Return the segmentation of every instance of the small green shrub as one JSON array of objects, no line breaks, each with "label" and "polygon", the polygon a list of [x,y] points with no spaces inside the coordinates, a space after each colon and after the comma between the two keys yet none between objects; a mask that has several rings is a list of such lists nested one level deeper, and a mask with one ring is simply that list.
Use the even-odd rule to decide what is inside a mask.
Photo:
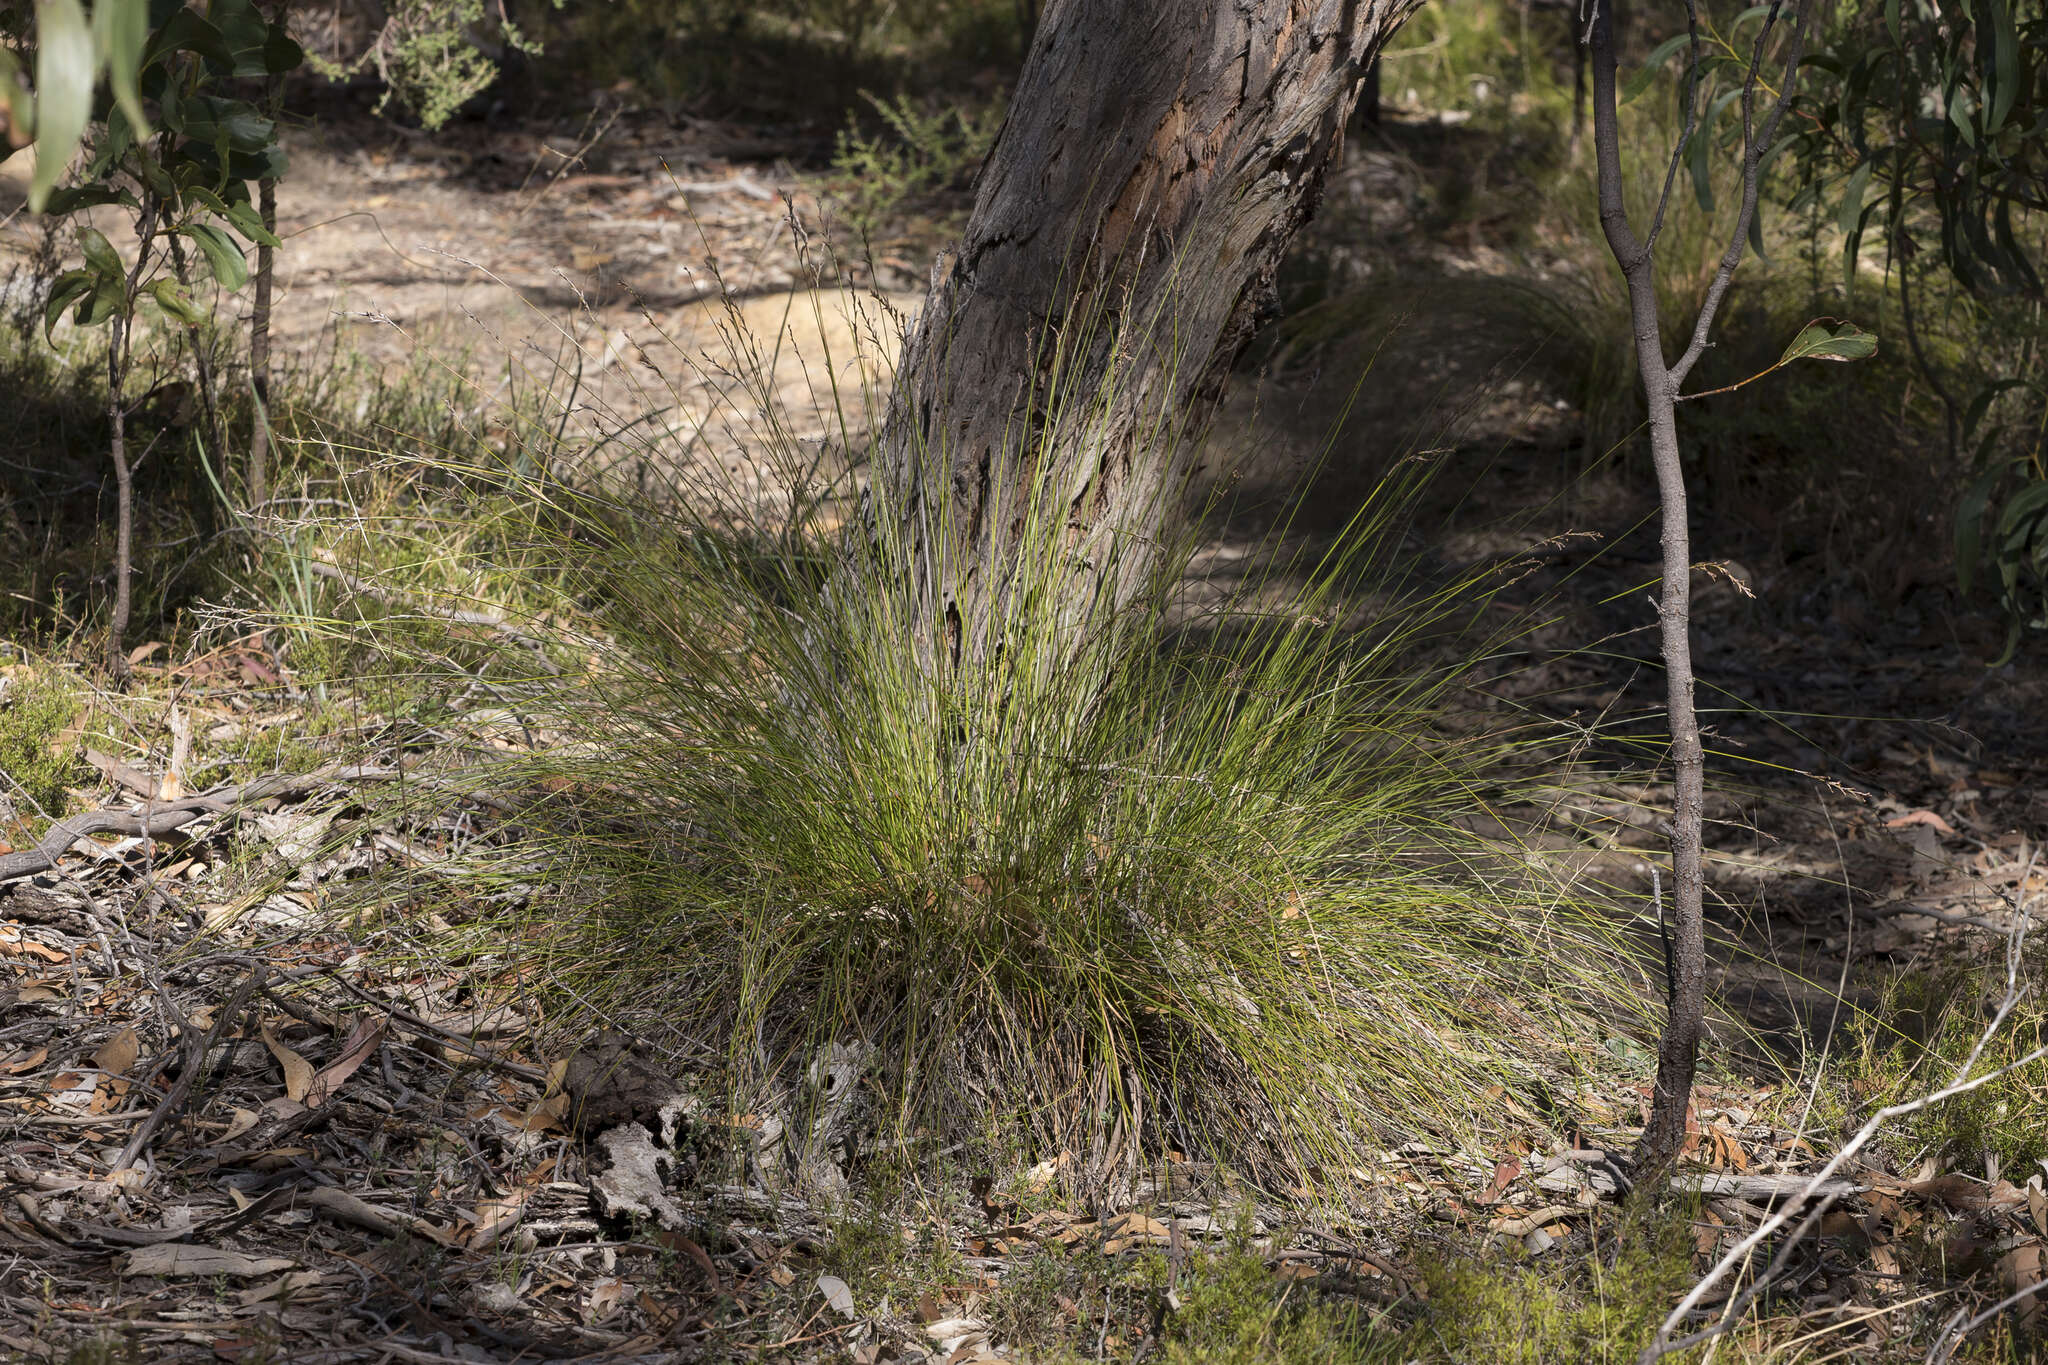
[{"label": "small green shrub", "polygon": [[[1849,1070],[1851,1092],[1868,1108],[1901,1101],[1948,1083],[1983,1034],[2005,989],[2004,971],[1953,966],[1943,971],[1905,973],[1889,986],[1881,1009],[1858,1019]],[[2048,1059],[2009,1073],[1981,1087],[1900,1119],[1888,1141],[1903,1161],[1932,1154],[1954,1168],[1977,1169],[1992,1159],[2019,1179],[2048,1153],[2048,1129],[2042,1125],[2038,1091],[2048,1076]],[[2010,1065],[2048,1041],[2048,1008],[2037,989],[2021,1001],[1983,1050],[1973,1075]],[[2044,977],[2043,954],[2035,952],[2024,969],[2037,983]]]},{"label": "small green shrub", "polygon": [[0,674],[0,803],[14,803],[23,815],[35,813],[54,818],[63,814],[67,803],[66,788],[81,779],[83,767],[72,753],[56,748],[58,737],[76,718],[81,706],[59,673],[42,666],[17,666]]},{"label": "small green shrub", "polygon": [[891,219],[941,191],[962,188],[985,157],[1002,122],[1003,108],[997,103],[972,111],[959,104],[938,103],[925,107],[905,93],[887,101],[863,90],[860,96],[881,120],[886,131],[866,133],[852,115],[838,137],[831,170],[845,185],[839,199],[851,230],[864,241]]},{"label": "small green shrub", "polygon": [[1546,1263],[1534,1263],[1517,1251],[1496,1259],[1440,1259],[1424,1267],[1429,1301],[1399,1359],[1487,1362],[1502,1365],[1552,1365],[1565,1361],[1596,1363],[1632,1361],[1692,1276],[1693,1238],[1684,1209],[1631,1209],[1606,1231],[1595,1248],[1577,1256],[1557,1255]]},{"label": "small green shrub", "polygon": [[1386,1352],[1392,1341],[1369,1334],[1370,1316],[1360,1305],[1323,1298],[1314,1288],[1277,1280],[1260,1256],[1241,1242],[1215,1255],[1197,1257],[1174,1290],[1181,1306],[1168,1317],[1160,1358],[1172,1365],[1320,1365],[1324,1362],[1364,1362],[1393,1359]]}]

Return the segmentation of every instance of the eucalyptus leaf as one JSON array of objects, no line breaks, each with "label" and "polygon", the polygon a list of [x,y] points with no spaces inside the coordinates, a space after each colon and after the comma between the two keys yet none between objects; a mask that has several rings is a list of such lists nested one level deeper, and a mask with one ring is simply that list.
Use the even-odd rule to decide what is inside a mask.
[{"label": "eucalyptus leaf", "polygon": [[89,225],[80,224],[76,230],[77,239],[88,269],[101,274],[120,275],[124,273],[125,267],[118,252],[104,234]]},{"label": "eucalyptus leaf", "polygon": [[275,76],[287,75],[305,63],[305,53],[300,44],[290,37],[281,18],[272,24],[267,34],[263,51],[263,63],[268,74]]},{"label": "eucalyptus leaf", "polygon": [[53,333],[55,324],[69,306],[93,290],[95,279],[93,272],[81,268],[63,273],[53,281],[44,305],[45,338],[54,340]]},{"label": "eucalyptus leaf", "polygon": [[1806,325],[1795,337],[1777,363],[1781,366],[1800,359],[1813,359],[1846,362],[1867,358],[1877,351],[1877,337],[1851,323],[1844,323],[1831,331],[1825,323],[1815,322]]},{"label": "eucalyptus leaf", "polygon": [[247,263],[239,248],[224,230],[211,224],[189,223],[177,229],[178,233],[191,239],[206,257],[210,270],[221,286],[231,292],[239,290],[249,277]]},{"label": "eucalyptus leaf", "polygon": [[59,177],[66,171],[90,120],[98,63],[90,28],[79,0],[39,0],[37,11],[36,100],[36,164],[27,201],[32,212],[42,213]]},{"label": "eucalyptus leaf", "polygon": [[1865,159],[1850,175],[1838,213],[1838,228],[1846,235],[1856,232],[1861,224],[1864,199],[1874,166],[1871,160]]},{"label": "eucalyptus leaf", "polygon": [[163,311],[185,323],[196,326],[206,320],[206,312],[194,302],[177,280],[166,276],[152,281],[149,290]]},{"label": "eucalyptus leaf", "polygon": [[276,248],[281,246],[282,242],[273,232],[266,228],[256,207],[245,200],[238,200],[223,209],[223,215],[241,235],[254,244]]},{"label": "eucalyptus leaf", "polygon": [[189,8],[181,5],[156,27],[145,50],[142,65],[146,68],[177,52],[188,51],[201,56],[213,67],[223,68],[232,64],[232,58],[220,29]]},{"label": "eucalyptus leaf", "polygon": [[149,30],[148,0],[95,0],[92,17],[94,36],[107,67],[110,85],[117,102],[138,136],[150,136],[150,124],[142,104],[138,81]]},{"label": "eucalyptus leaf", "polygon": [[219,74],[235,77],[255,77],[270,74],[264,58],[270,27],[251,0],[212,0],[206,16],[220,32],[228,55],[227,68]]},{"label": "eucalyptus leaf", "polygon": [[2020,43],[2009,0],[1983,0],[1980,12],[1986,21],[1977,25],[1980,45],[1988,38],[1991,56],[1985,82],[1988,101],[1984,114],[1983,130],[1987,137],[1995,135],[2003,125],[2021,91],[2023,82],[2020,73]]},{"label": "eucalyptus leaf", "polygon": [[91,183],[72,187],[65,187],[53,191],[45,205],[44,212],[52,216],[64,216],[80,209],[124,202],[124,192],[104,184]]},{"label": "eucalyptus leaf", "polygon": [[74,315],[74,320],[81,326],[89,327],[101,325],[117,315],[125,315],[129,310],[125,276],[94,271],[92,275],[92,288]]},{"label": "eucalyptus leaf", "polygon": [[203,95],[187,100],[183,107],[184,131],[189,137],[203,142],[218,143],[224,138],[230,149],[241,151],[259,151],[269,145],[275,138],[275,122],[247,101]]},{"label": "eucalyptus leaf", "polygon": [[1625,104],[1639,98],[1654,80],[1657,74],[1676,52],[1687,47],[1690,41],[1690,34],[1680,34],[1666,40],[1652,51],[1642,66],[1632,73],[1619,95],[1619,102]]}]

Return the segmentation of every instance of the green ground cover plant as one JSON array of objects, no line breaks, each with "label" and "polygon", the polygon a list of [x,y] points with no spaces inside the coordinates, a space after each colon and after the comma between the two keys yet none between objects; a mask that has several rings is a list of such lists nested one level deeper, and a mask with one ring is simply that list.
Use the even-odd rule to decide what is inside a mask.
[{"label": "green ground cover plant", "polygon": [[69,803],[68,788],[81,780],[84,768],[59,740],[78,717],[81,705],[61,673],[37,664],[13,663],[0,676],[0,800],[13,808],[18,818],[54,818],[66,813]]}]

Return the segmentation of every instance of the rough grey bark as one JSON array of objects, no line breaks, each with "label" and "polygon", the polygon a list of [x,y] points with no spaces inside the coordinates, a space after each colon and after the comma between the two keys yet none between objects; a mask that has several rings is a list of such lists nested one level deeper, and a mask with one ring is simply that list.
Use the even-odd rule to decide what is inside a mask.
[{"label": "rough grey bark", "polygon": [[975,207],[960,243],[935,266],[926,306],[908,336],[876,463],[885,516],[895,516],[913,549],[923,640],[955,667],[1001,648],[992,634],[1033,485],[1060,490],[1075,600],[1126,602],[1148,576],[1162,527],[1177,507],[1196,433],[1211,413],[1231,364],[1274,305],[1273,278],[1285,248],[1314,211],[1369,63],[1420,0],[1053,0],[1042,10],[1005,126],[982,171]]}]

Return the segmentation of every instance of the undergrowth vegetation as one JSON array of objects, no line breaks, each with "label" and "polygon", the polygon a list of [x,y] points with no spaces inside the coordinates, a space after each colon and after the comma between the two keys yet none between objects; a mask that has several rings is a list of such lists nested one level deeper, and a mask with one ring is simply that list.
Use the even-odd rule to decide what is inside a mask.
[{"label": "undergrowth vegetation", "polygon": [[[2003,972],[1957,964],[1902,974],[1889,983],[1881,1009],[1855,1019],[1855,1049],[1848,1061],[1849,1093],[1859,1105],[1871,1107],[1894,1102],[1925,1090],[1933,1080],[1952,1074],[1976,1047],[2006,988]],[[2043,1085],[2048,1082],[2048,1062],[2035,1061],[1947,1104],[1906,1117],[1890,1140],[1903,1167],[1911,1169],[1931,1161],[1937,1169],[2010,1173],[2022,1182],[2048,1154],[2048,1132],[2040,1122]],[[2048,1010],[2037,993],[2024,999],[1982,1051],[1982,1070],[2013,1066],[2048,1042]],[[2025,970],[2031,979],[2041,980],[2043,968],[2038,947]]]},{"label": "undergrowth vegetation", "polygon": [[[421,472],[468,497],[460,522],[494,566],[557,585],[603,656],[549,677],[523,642],[500,646],[489,676],[517,688],[516,715],[559,739],[481,768],[475,781],[555,789],[547,847],[561,888],[544,966],[586,1004],[712,1045],[739,1109],[757,1108],[833,1044],[858,1046],[875,1129],[891,1144],[993,1138],[1038,1158],[1069,1152],[1075,1181],[1128,1180],[1171,1152],[1300,1192],[1341,1190],[1367,1139],[1469,1123],[1487,1085],[1528,1086],[1546,1043],[1631,1008],[1598,921],[1528,866],[1489,865],[1454,820],[1481,800],[1482,766],[1509,738],[1456,736],[1433,720],[1447,667],[1418,662],[1413,643],[1469,613],[1485,584],[1404,582],[1392,557],[1403,489],[1392,485],[1331,545],[1292,557],[1192,609],[1179,602],[1192,541],[1167,556],[1136,602],[1071,607],[1052,489],[990,514],[1023,525],[991,663],[949,668],[884,481],[821,482],[814,453],[769,420],[766,491],[711,464],[683,462],[655,502],[496,469],[429,464]],[[396,570],[407,594],[426,590],[410,556],[368,516],[363,571]],[[859,394],[844,395],[843,431],[871,427]],[[325,612],[280,623],[347,635]],[[431,673],[433,655],[376,641]],[[434,584],[473,602],[481,584]]]},{"label": "undergrowth vegetation", "polygon": [[[431,873],[349,883],[326,909],[391,972],[479,963],[477,992],[516,994],[566,1043],[601,1019],[688,1055],[722,1172],[831,1211],[817,1267],[883,1304],[977,1277],[951,1236],[964,1171],[1048,1169],[1030,1212],[1187,1180],[1302,1215],[1363,1209],[1364,1168],[1406,1143],[1489,1156],[1506,1114],[1587,1143],[1564,1089],[1597,1073],[1639,1090],[1657,987],[1656,941],[1603,902],[1644,900],[1520,842],[1505,807],[1569,806],[1571,779],[1634,743],[1619,712],[1542,727],[1514,704],[1451,714],[1543,614],[1503,607],[1502,585],[1568,536],[1466,572],[1419,553],[1410,519],[1433,451],[1385,439],[1333,530],[1281,509],[1264,537],[1219,549],[1227,487],[1156,560],[1135,599],[1073,598],[1066,491],[1041,479],[989,517],[1014,526],[991,658],[954,668],[907,513],[873,463],[896,318],[864,317],[844,329],[864,354],[807,357],[818,414],[788,411],[771,352],[728,296],[724,350],[682,375],[636,355],[637,409],[596,415],[580,363],[501,373],[423,349],[394,367],[340,349],[278,373],[267,413],[279,464],[257,506],[166,385],[138,404],[128,438],[142,455],[135,638],[185,665],[214,659],[291,705],[282,717],[214,716],[180,741],[186,787],[376,756],[485,803],[500,839],[453,840]],[[1279,1280],[1250,1219],[1222,1246],[1019,1256],[982,1307],[1001,1339],[1055,1361],[1133,1353],[1165,1362],[1628,1361],[1688,1284],[1722,1228],[1683,1202],[1599,1215],[1546,1258],[1476,1224],[1501,1209],[1466,1206],[1412,1284]],[[1573,161],[1555,15],[1461,6],[1427,11],[1387,65],[1388,101],[1498,129],[1549,112],[1505,199],[1531,211],[1487,246],[1486,269],[1310,280],[1266,355],[1279,368],[1362,368],[1371,354],[1458,331],[1519,347],[1518,371],[1571,412],[1574,473],[1622,465],[1641,426],[1622,290],[1598,261],[1588,168]],[[104,400],[91,341],[60,330],[54,351],[9,341],[0,362],[0,618],[22,642],[0,671],[0,818],[17,846],[91,778],[78,748],[130,753],[183,726],[189,679],[106,703],[61,664],[107,617]],[[1692,458],[1713,510],[1795,543],[1897,603],[1914,586],[1929,508],[1964,472],[1927,440],[1941,406],[1891,344],[1866,366],[1809,367],[1688,408]],[[706,5],[567,14],[560,52],[657,31],[665,48],[605,74],[743,98],[668,50],[723,26],[749,54],[830,51],[839,76],[885,90],[924,53],[1020,38],[1029,6]],[[999,97],[876,95],[839,131],[830,181],[863,239],[946,211],[1000,126]],[[1815,1142],[1946,1074],[1975,1047],[1999,983],[1973,971],[1900,975],[1812,1085]],[[1885,330],[1884,264],[1835,272],[1829,223],[1776,215],[1695,387],[1733,386],[1768,371],[1808,319],[1845,313]],[[1901,1123],[1887,1154],[1900,1164],[2018,1173],[2044,1157],[2038,1064]],[[1730,187],[1712,178],[1673,208],[1659,261],[1662,310],[1690,317],[1721,249]],[[1954,372],[2033,353],[1983,354],[1987,310],[1929,284],[1919,345]],[[1679,131],[1657,89],[1628,108],[1626,163],[1651,168]],[[1630,796],[1600,852],[1661,848],[1655,791]],[[1730,1337],[1719,1359],[1803,1359],[1804,1325]],[[2028,1055],[2048,1019],[2030,999],[1983,1055],[1987,1067]],[[1432,230],[1499,212],[1481,178],[1430,206]],[[259,901],[290,873],[254,858],[230,868],[236,903]],[[181,373],[206,338],[163,333],[152,368]],[[1042,406],[1113,407],[1117,392],[1069,392],[1057,366]],[[215,427],[237,441],[256,415],[231,384]],[[364,792],[324,837],[339,845],[356,812],[418,796]],[[1037,471],[1057,465],[1023,430],[1004,456]],[[854,1098],[824,1095],[843,1060]],[[1948,1273],[1932,1240],[1915,1272]]]},{"label": "undergrowth vegetation", "polygon": [[78,715],[79,705],[61,673],[35,664],[17,663],[0,670],[0,819],[54,818],[65,813],[69,802],[67,789],[78,777],[80,767],[64,742],[66,731]]}]

